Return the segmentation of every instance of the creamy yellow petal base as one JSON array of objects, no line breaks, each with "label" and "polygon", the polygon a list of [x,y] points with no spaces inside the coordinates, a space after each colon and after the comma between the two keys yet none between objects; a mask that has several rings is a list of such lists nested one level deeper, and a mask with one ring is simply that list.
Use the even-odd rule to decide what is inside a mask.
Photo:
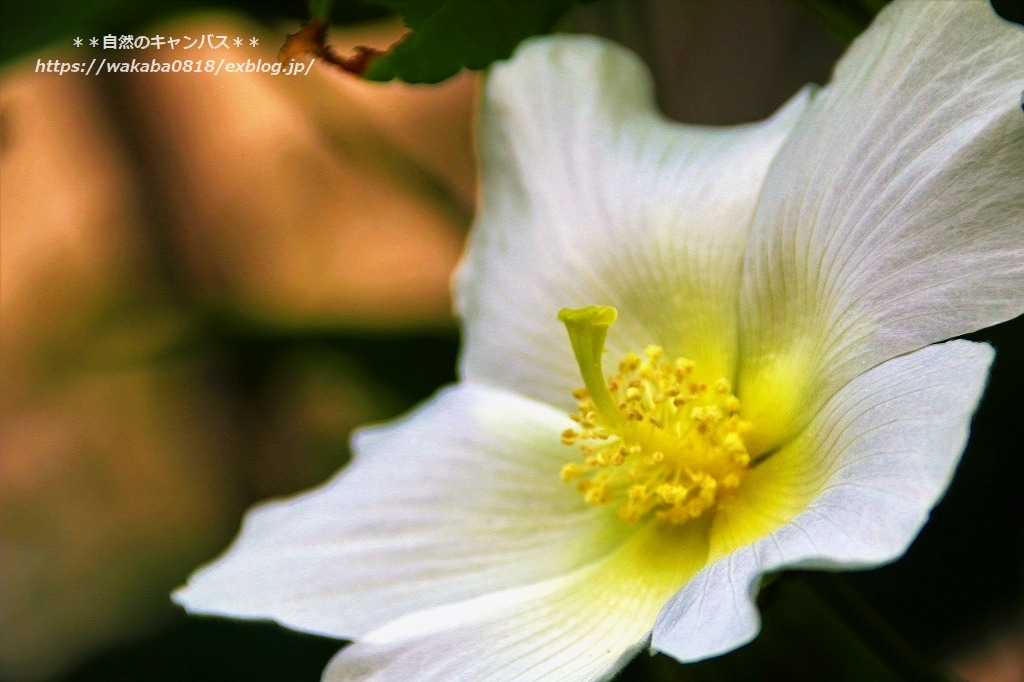
[{"label": "creamy yellow petal base", "polygon": [[736,550],[763,538],[789,522],[806,509],[825,484],[825,471],[818,465],[814,450],[815,443],[805,434],[751,467],[740,489],[721,502],[710,528],[708,564],[712,563]]},{"label": "creamy yellow petal base", "polygon": [[650,631],[665,603],[705,565],[707,557],[707,524],[698,522],[682,526],[652,522],[638,528],[615,553],[561,578],[444,607],[414,613],[377,630],[339,653],[324,675],[326,682],[433,680],[522,680],[575,681],[608,679],[647,643]]},{"label": "creamy yellow petal base", "polygon": [[755,637],[760,626],[755,601],[761,575],[785,568],[865,568],[890,561],[903,554],[927,519],[929,512],[948,484],[967,439],[971,417],[981,394],[994,351],[987,345],[958,340],[929,347],[882,364],[852,381],[833,397],[797,438],[755,467],[730,505],[721,509],[710,530],[708,567],[697,574],[665,607],[654,629],[652,647],[685,662],[723,654]]}]

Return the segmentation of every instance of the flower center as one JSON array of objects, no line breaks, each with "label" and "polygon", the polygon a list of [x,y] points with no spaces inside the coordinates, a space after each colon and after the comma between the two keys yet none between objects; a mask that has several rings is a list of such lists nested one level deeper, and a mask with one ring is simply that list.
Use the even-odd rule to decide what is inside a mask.
[{"label": "flower center", "polygon": [[607,332],[617,315],[615,308],[594,306],[576,310],[562,309],[558,318],[566,325],[585,386],[573,392],[580,410],[570,416],[580,427],[563,431],[562,444],[579,447],[583,461],[567,463],[561,470],[562,481],[574,482],[587,503],[597,506],[616,505],[620,517],[632,524],[650,516],[680,524],[714,510],[720,501],[741,485],[751,460],[742,436],[752,427],[739,417],[740,403],[725,377],[708,384],[694,379],[696,363],[684,358],[666,359],[661,347],[649,346],[642,357],[631,352],[620,361],[617,375],[605,379],[600,361]]}]

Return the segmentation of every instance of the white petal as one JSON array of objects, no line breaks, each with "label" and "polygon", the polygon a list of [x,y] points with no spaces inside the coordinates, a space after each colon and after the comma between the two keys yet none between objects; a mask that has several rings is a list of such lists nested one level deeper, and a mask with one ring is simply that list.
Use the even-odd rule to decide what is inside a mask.
[{"label": "white petal", "polygon": [[789,494],[813,498],[808,507],[785,525],[757,542],[739,548],[722,546],[730,540],[711,534],[711,558],[731,552],[702,572],[673,598],[661,615],[654,631],[653,647],[686,662],[711,657],[733,649],[755,637],[760,623],[753,601],[761,574],[785,567],[849,568],[875,566],[901,556],[927,520],[930,510],[948,486],[967,439],[971,417],[980,398],[993,354],[991,347],[963,340],[932,346],[882,364],[854,380],[831,399],[800,436],[760,466],[776,465],[776,474],[793,488]]},{"label": "white petal", "polygon": [[561,575],[613,550],[621,541],[621,529],[610,528],[607,513],[586,505],[578,493],[559,479],[559,469],[573,453],[559,442],[560,432],[573,422],[547,407],[491,388],[463,385],[443,392],[410,416],[396,423],[360,432],[354,441],[355,462],[323,488],[296,498],[262,505],[249,512],[239,537],[223,558],[196,573],[174,598],[190,611],[236,617],[272,619],[291,628],[350,639],[408,612]]},{"label": "white petal", "polygon": [[[1015,317],[1024,311],[1024,113],[1021,109],[1024,69],[1024,28],[999,18],[986,0],[902,1],[886,9],[839,63],[833,82],[815,96],[769,173],[753,227],[741,296],[742,366],[739,386],[756,422],[759,413],[774,412],[781,425],[768,447],[781,443],[840,386],[869,367],[906,352]],[[786,405],[780,405],[778,383],[791,381]]]},{"label": "white petal", "polygon": [[650,78],[638,58],[623,49],[595,38],[555,37],[524,42],[510,64],[495,67],[488,80],[479,137],[483,172],[482,205],[456,282],[457,307],[466,327],[461,372],[469,380],[506,388],[553,405],[575,408],[569,391],[582,385],[564,327],[557,320],[558,309],[607,304],[619,308],[619,317],[607,343],[612,363],[651,344],[661,344],[670,355],[687,355],[718,376],[731,376],[735,366],[737,292],[748,227],[767,167],[807,101],[806,91],[767,122],[729,128],[695,127],[668,122],[655,111]]},{"label": "white petal", "polygon": [[[477,681],[538,680],[557,682],[610,679],[648,641],[651,627],[667,599],[703,565],[707,555],[706,528],[675,529],[668,536],[651,524],[634,535],[615,554],[561,578],[464,603],[417,613],[372,633],[339,653],[324,675],[325,682]],[[433,631],[423,626],[432,623]]]}]

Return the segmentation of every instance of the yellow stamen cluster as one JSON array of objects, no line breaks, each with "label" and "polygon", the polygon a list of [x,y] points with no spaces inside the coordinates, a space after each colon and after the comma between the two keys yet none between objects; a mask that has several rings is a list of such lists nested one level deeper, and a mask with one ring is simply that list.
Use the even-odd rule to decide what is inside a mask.
[{"label": "yellow stamen cluster", "polygon": [[601,506],[616,504],[620,517],[633,523],[650,516],[681,524],[713,510],[723,497],[739,487],[751,462],[743,438],[751,425],[739,417],[740,403],[724,378],[709,384],[695,379],[695,363],[684,358],[666,360],[660,346],[647,347],[643,357],[630,353],[620,362],[617,375],[597,384],[580,362],[588,387],[574,391],[579,411],[570,416],[579,426],[562,432],[562,444],[579,446],[583,461],[565,464],[561,472],[562,481],[574,482],[588,504]]}]

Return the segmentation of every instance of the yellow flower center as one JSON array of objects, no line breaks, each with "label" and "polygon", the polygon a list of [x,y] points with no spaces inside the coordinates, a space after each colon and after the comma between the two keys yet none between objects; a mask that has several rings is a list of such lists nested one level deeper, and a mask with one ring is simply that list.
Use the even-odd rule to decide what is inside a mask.
[{"label": "yellow flower center", "polygon": [[619,363],[617,375],[607,378],[603,375],[601,357],[607,332],[617,315],[614,308],[593,306],[576,310],[562,309],[558,318],[566,325],[585,386],[573,392],[580,411],[570,416],[580,427],[563,431],[562,444],[579,447],[583,461],[567,463],[561,470],[562,481],[573,482],[589,505],[616,505],[620,517],[632,524],[650,516],[679,524],[713,511],[721,500],[741,485],[751,461],[743,437],[752,425],[740,418],[740,403],[724,377],[710,384],[695,380],[695,363],[685,358],[667,359],[659,346],[647,347],[643,357],[630,353]]}]

